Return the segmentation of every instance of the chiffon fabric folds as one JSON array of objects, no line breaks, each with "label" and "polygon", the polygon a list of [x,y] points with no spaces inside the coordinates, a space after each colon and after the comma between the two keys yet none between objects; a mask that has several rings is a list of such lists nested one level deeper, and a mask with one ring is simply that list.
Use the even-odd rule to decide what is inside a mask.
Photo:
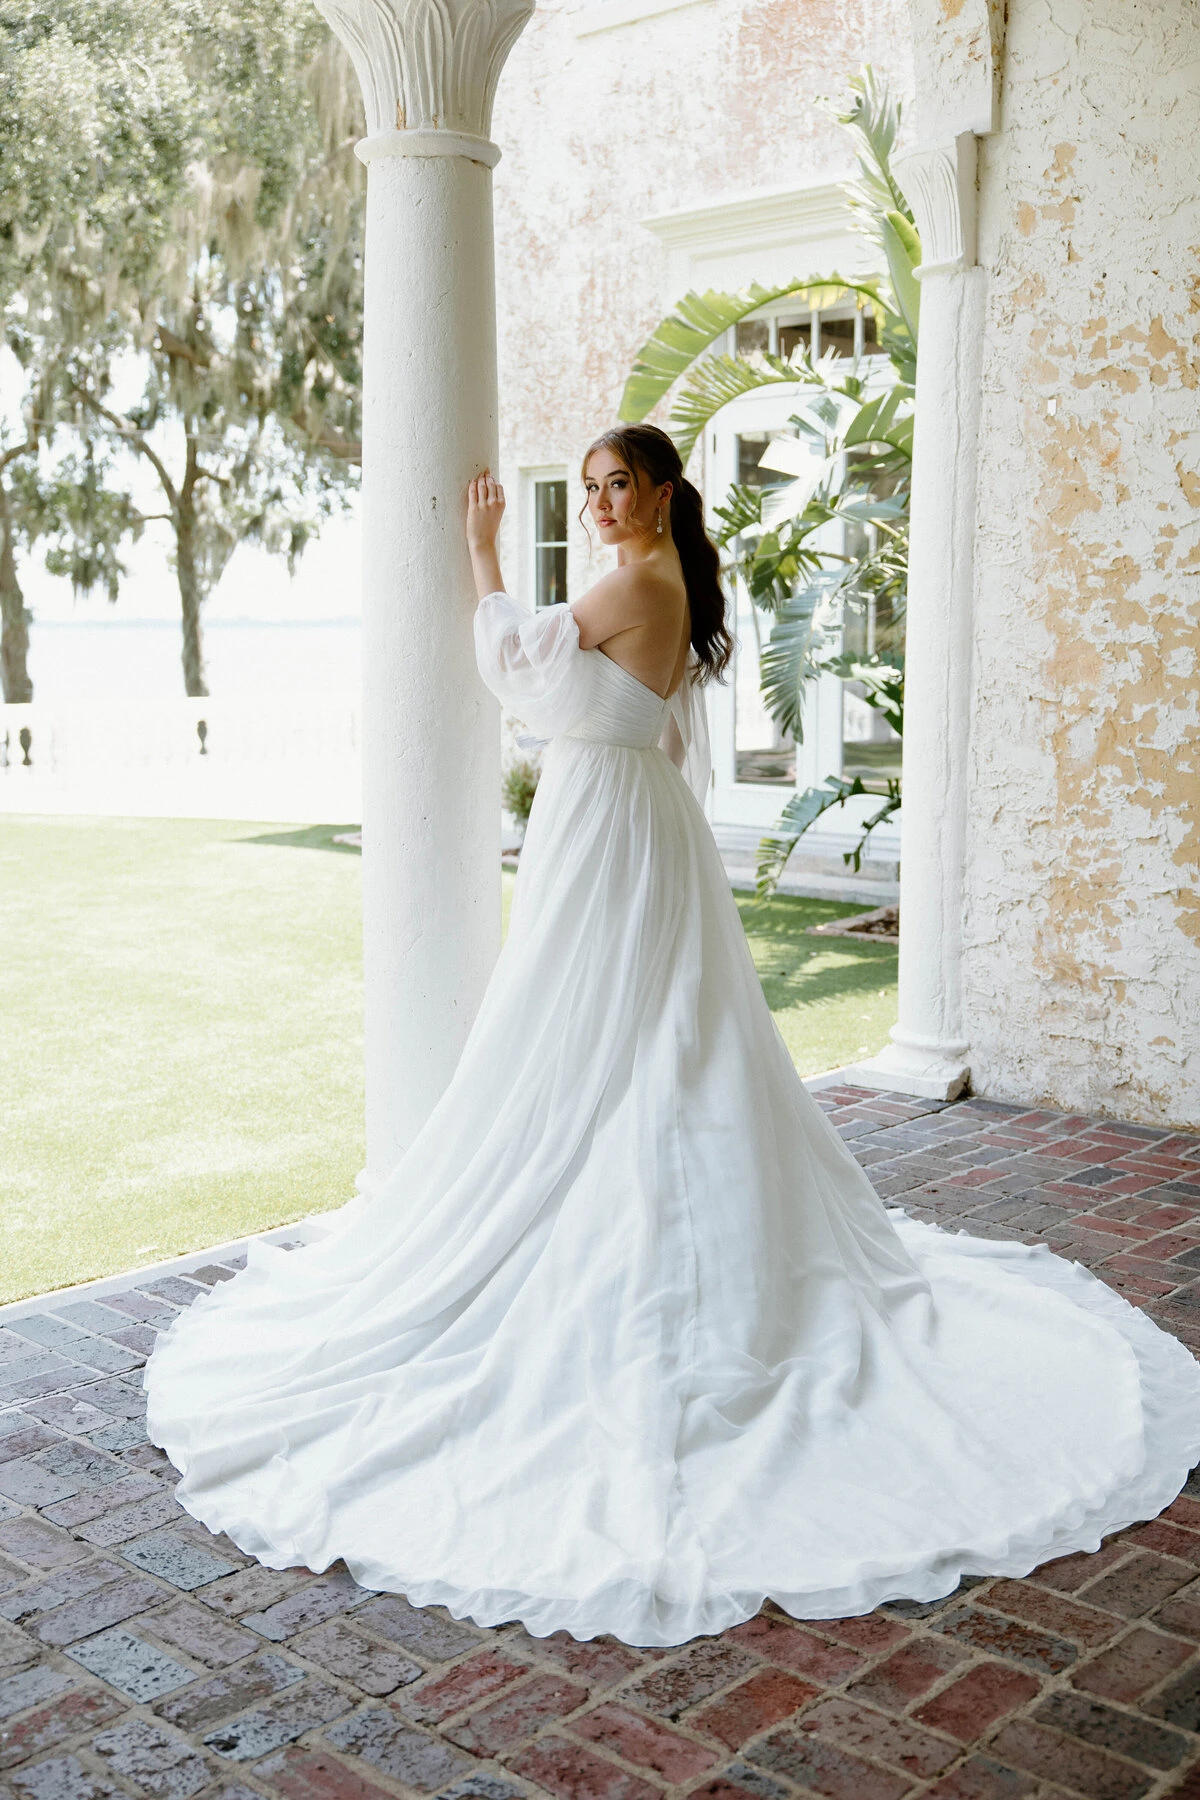
[{"label": "chiffon fabric folds", "polygon": [[744,1621],[769,1597],[799,1619],[859,1614],[890,1598],[941,1598],[967,1573],[1017,1575],[1163,1509],[1200,1455],[1200,1372],[1187,1351],[1087,1272],[1041,1249],[947,1234],[886,1209],[797,1076],[765,1002],[700,798],[708,777],[703,702],[690,680],[667,702],[598,650],[583,650],[568,608],[530,614],[496,593],[479,604],[476,629],[480,674],[508,708],[550,743],[524,845],[509,935],[454,1079],[422,1133],[375,1196],[343,1208],[323,1241],[288,1253],[255,1244],[246,1269],[178,1318],[147,1365],[150,1435],[183,1474],[177,1495],[189,1512],[273,1568],[345,1561],[358,1581],[489,1624],[518,1619],[534,1634],[614,1635],[638,1646],[670,1645]]}]

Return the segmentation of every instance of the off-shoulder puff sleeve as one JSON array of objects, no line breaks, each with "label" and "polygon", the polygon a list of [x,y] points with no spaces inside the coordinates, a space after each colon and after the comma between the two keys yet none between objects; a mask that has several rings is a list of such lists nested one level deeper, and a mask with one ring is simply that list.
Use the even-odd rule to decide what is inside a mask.
[{"label": "off-shoulder puff sleeve", "polygon": [[590,660],[580,646],[578,625],[569,606],[555,605],[529,613],[503,592],[493,592],[480,600],[474,618],[476,656],[480,677],[502,705],[538,735],[550,738],[565,732],[582,717],[588,706],[593,668]]}]

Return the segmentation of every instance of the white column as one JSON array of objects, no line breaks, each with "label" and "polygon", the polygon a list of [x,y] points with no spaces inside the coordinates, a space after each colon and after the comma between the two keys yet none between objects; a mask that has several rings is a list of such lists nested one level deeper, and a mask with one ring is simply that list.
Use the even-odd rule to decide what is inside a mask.
[{"label": "white column", "polygon": [[916,397],[906,654],[898,1021],[888,1046],[849,1077],[863,1085],[943,1100],[955,1097],[969,1080],[969,1047],[964,1029],[961,970],[972,672],[973,545],[985,273],[975,266],[975,137],[967,132],[949,142],[897,158],[894,170],[912,206],[923,247]]},{"label": "white column", "polygon": [[359,1185],[369,1191],[389,1172],[424,1123],[453,1072],[499,950],[499,711],[476,675],[472,645],[473,586],[464,536],[466,483],[498,458],[491,170],[501,153],[488,139],[495,86],[508,53],[532,11],[532,0],[316,0],[354,60],[366,104],[368,134],[356,151],[369,170],[365,262],[363,465],[363,857],[367,1165]]}]

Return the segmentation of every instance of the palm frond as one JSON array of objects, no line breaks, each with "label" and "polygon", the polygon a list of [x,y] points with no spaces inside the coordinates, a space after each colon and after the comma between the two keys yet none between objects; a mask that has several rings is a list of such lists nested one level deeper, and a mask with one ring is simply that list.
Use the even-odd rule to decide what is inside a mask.
[{"label": "palm frond", "polygon": [[775,385],[793,385],[811,377],[811,366],[799,359],[795,362],[764,354],[746,358],[721,353],[707,357],[694,368],[686,385],[678,395],[670,417],[671,434],[685,466],[695,443],[713,416],[732,400],[765,387]]},{"label": "palm frond", "polygon": [[844,680],[853,680],[864,688],[863,698],[881,715],[898,735],[903,736],[904,698],[904,670],[893,663],[877,657],[865,660],[849,656],[839,656],[824,660],[822,668]]},{"label": "palm frond", "polygon": [[884,527],[892,521],[903,518],[908,510],[907,495],[894,495],[877,497],[868,495],[861,498],[847,500],[830,506],[827,517]]},{"label": "palm frond", "polygon": [[[911,409],[912,391],[902,384],[896,384],[874,399],[863,403],[849,423],[842,437],[842,446],[847,449],[872,443],[885,443],[896,449],[904,449],[911,455],[913,417]],[[900,410],[907,406],[906,413]]]},{"label": "palm frond", "polygon": [[[921,245],[915,226],[900,213],[893,211],[883,216],[880,222],[880,233],[887,260],[895,309],[900,313],[904,328],[915,350],[919,332],[920,288],[914,272],[921,262]],[[899,329],[894,319],[891,323],[893,333]]]},{"label": "palm frond", "polygon": [[877,280],[846,280],[835,272],[827,276],[811,276],[768,288],[756,283],[736,292],[689,291],[638,350],[618,408],[621,421],[643,420],[700,355],[725,332],[762,307],[777,300],[795,297],[814,308],[831,305],[849,293],[858,294],[885,313],[890,305]]},{"label": "palm frond", "polygon": [[848,83],[850,101],[841,109],[831,107],[831,116],[846,129],[855,143],[859,173],[844,189],[860,231],[878,242],[878,217],[893,210],[912,218],[906,197],[891,172],[890,160],[900,127],[902,108],[879,82],[872,67],[864,66]]},{"label": "palm frond", "polygon": [[[875,829],[901,810],[902,801],[900,780],[889,778],[886,784],[887,796],[882,806],[864,821],[859,841],[852,851],[843,853],[843,862],[857,874],[860,870],[863,851],[868,838]],[[875,792],[876,790],[864,788],[864,792]]]},{"label": "palm frond", "polygon": [[783,485],[766,491],[763,498],[762,517],[764,525],[775,530],[802,517],[823,488],[827,490],[838,469],[839,457],[835,455],[814,462],[808,471]]},{"label": "palm frond", "polygon": [[773,831],[761,838],[758,850],[756,874],[756,893],[759,898],[769,897],[775,890],[784,868],[801,836],[825,813],[835,806],[843,806],[848,799],[866,791],[860,777],[848,782],[841,778],[831,776],[818,786],[811,787],[791,797]]},{"label": "palm frond", "polygon": [[745,584],[752,601],[760,610],[776,614],[791,600],[799,582],[810,582],[823,571],[821,556],[804,542],[804,533],[793,531],[782,538],[774,531],[764,531],[757,542],[752,541],[744,556],[736,560],[735,567]]},{"label": "palm frond", "polygon": [[823,783],[791,797],[773,832],[765,835],[759,843],[756,872],[756,894],[758,898],[767,898],[774,893],[787,862],[801,837],[822,815],[836,806],[844,806],[849,799],[866,795],[882,797],[884,803],[863,825],[859,840],[854,849],[843,853],[843,861],[856,872],[860,869],[863,849],[870,832],[901,809],[900,781],[889,777],[883,790],[867,786],[859,776],[848,782],[844,778],[829,776]]},{"label": "palm frond", "polygon": [[713,512],[724,522],[714,536],[719,547],[724,548],[737,537],[752,532],[761,526],[762,489],[735,483],[729,490],[724,503],[714,506]]},{"label": "palm frond", "polygon": [[764,702],[772,718],[799,742],[803,741],[803,696],[806,683],[819,669],[818,654],[826,644],[829,621],[827,603],[834,584],[826,571],[817,571],[800,593],[784,600],[776,607],[769,639],[762,651],[760,662],[760,682]]}]

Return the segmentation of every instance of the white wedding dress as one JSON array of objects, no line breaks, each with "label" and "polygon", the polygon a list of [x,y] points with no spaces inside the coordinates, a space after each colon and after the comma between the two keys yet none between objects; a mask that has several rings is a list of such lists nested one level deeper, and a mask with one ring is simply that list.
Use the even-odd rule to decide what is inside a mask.
[{"label": "white wedding dress", "polygon": [[568,608],[530,614],[494,593],[475,617],[480,673],[504,704],[550,743],[524,846],[509,935],[454,1079],[420,1136],[375,1196],[346,1207],[322,1242],[289,1253],[255,1244],[244,1272],[196,1302],[162,1338],[146,1369],[150,1433],[183,1475],[177,1497],[192,1514],[273,1568],[344,1560],[358,1580],[487,1624],[518,1619],[533,1633],[613,1634],[636,1646],[670,1645],[744,1621],[769,1597],[799,1619],[858,1615],[891,1598],[941,1598],[967,1573],[1018,1575],[1167,1506],[1200,1456],[1200,1369],[1184,1348],[1083,1269],[1040,1249],[944,1233],[886,1208],[800,1081],[764,1000],[700,796],[708,778],[703,703],[688,681],[668,703],[598,650],[583,651]]}]

